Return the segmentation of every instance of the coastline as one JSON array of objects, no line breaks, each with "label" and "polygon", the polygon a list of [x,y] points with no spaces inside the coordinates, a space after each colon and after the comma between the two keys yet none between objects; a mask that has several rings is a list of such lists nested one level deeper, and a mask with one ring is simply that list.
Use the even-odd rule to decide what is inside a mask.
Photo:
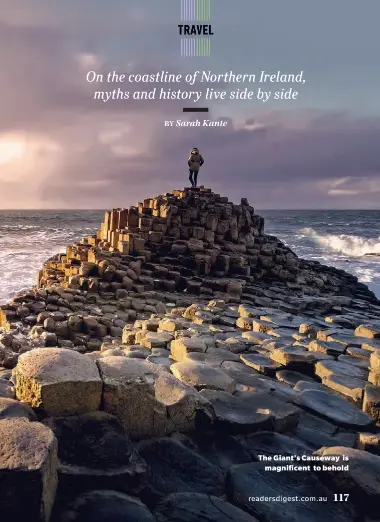
[{"label": "coastline", "polygon": [[[263,455],[305,452],[322,461],[330,454],[346,455],[370,476],[380,471],[380,300],[351,273],[299,258],[275,236],[264,234],[264,222],[244,197],[238,206],[207,188],[181,190],[147,199],[132,208],[107,211],[98,233],[68,247],[65,254],[51,257],[40,270],[36,288],[22,294],[0,309],[0,372],[2,400],[20,412],[17,419],[6,413],[0,423],[7,449],[19,447],[27,418],[30,440],[38,440],[44,456],[38,465],[42,484],[32,494],[44,498],[43,516],[35,514],[35,520],[59,520],[67,505],[90,490],[109,490],[102,501],[111,503],[114,490],[140,498],[157,517],[161,516],[169,494],[193,492],[192,510],[208,502],[205,495],[226,496],[237,511],[233,517],[263,513],[270,520],[268,503],[247,500],[257,483],[264,489],[288,484],[279,472],[273,480],[257,462],[257,447]],[[332,499],[321,507],[321,515],[354,522],[357,511],[373,516],[380,491],[374,480],[371,492],[359,479],[356,465],[346,470],[345,480],[331,472],[309,476],[295,471],[301,493],[313,488],[323,496],[332,482],[336,493],[353,494],[348,505],[336,506]],[[116,458],[111,475],[107,455],[111,450],[102,437],[112,432],[120,448],[128,449],[129,462],[122,461],[122,450]],[[97,470],[83,464],[80,452],[84,439],[89,455],[101,454]],[[25,514],[18,492],[17,503],[9,504],[7,515]],[[77,451],[57,454],[57,446],[64,449],[68,432]],[[175,520],[176,508],[180,509],[182,498],[176,498],[168,520]],[[162,451],[170,455],[164,464],[154,456]],[[309,508],[301,502],[297,508],[301,517]],[[103,434],[93,435],[93,425],[102,426]],[[21,451],[19,458],[23,465],[30,455]],[[188,459],[188,471],[179,465],[182,458]],[[239,496],[242,480],[246,483],[243,496]],[[185,484],[178,493],[174,482]],[[210,445],[200,445],[199,435]],[[219,447],[211,451],[211,440]]]}]

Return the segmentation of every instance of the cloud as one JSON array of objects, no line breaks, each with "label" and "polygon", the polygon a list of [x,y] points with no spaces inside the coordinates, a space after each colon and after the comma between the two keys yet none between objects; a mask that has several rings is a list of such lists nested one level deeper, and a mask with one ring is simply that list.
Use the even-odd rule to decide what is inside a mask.
[{"label": "cloud", "polygon": [[[209,128],[164,129],[161,120],[138,122],[131,120],[125,127],[119,122],[115,122],[115,131],[102,129],[101,123],[93,130],[92,139],[84,140],[85,147],[75,151],[74,138],[66,135],[65,147],[68,152],[62,165],[62,176],[56,176],[45,185],[41,195],[45,201],[53,199],[67,206],[74,198],[76,205],[85,200],[90,207],[90,195],[97,192],[98,201],[103,197],[104,205],[134,203],[128,199],[131,195],[134,199],[146,196],[146,191],[156,187],[159,193],[187,184],[187,152],[194,146],[198,146],[206,158],[200,177],[206,184],[236,198],[248,193],[263,206],[296,207],[334,206],[338,196],[343,196],[342,205],[359,203],[346,197],[360,193],[364,198],[369,197],[368,205],[375,205],[374,190],[379,187],[380,162],[376,146],[380,137],[380,120],[356,121],[338,114],[335,121],[328,113],[325,124],[323,115],[318,115],[318,123],[311,119],[295,129],[293,122],[286,126],[286,114],[280,124],[267,123],[261,114],[260,123],[235,126],[232,120],[226,128],[215,128],[210,132]],[[84,194],[79,189],[85,179],[93,188]],[[98,193],[95,182],[103,181]],[[150,129],[145,134],[146,142],[143,138],[145,128]],[[108,128],[112,130],[112,123],[108,122]]]},{"label": "cloud", "polygon": [[332,187],[328,190],[328,194],[332,196],[352,195],[356,196],[370,194],[375,197],[379,197],[380,189],[380,176],[372,177],[345,178],[338,180],[330,186]]},{"label": "cloud", "polygon": [[[346,206],[379,207],[380,156],[377,151],[380,138],[380,117],[360,116],[341,111],[306,109],[294,103],[289,111],[253,107],[234,111],[232,106],[212,105],[209,118],[228,116],[227,128],[164,128],[164,120],[181,118],[183,102],[169,102],[158,100],[95,102],[92,97],[95,89],[110,90],[120,87],[124,90],[142,89],[141,84],[131,88],[113,83],[91,84],[86,81],[86,73],[91,69],[105,75],[109,71],[154,73],[161,70],[184,73],[194,69],[173,59],[174,47],[170,39],[144,41],[140,34],[159,25],[163,32],[173,25],[168,11],[156,5],[149,12],[145,3],[131,3],[128,9],[125,2],[112,1],[113,9],[107,11],[97,2],[43,3],[38,0],[32,10],[26,1],[16,0],[10,8],[0,13],[0,92],[2,107],[0,126],[0,146],[1,180],[0,207],[96,208],[131,204],[146,196],[164,192],[187,184],[187,153],[195,145],[205,154],[205,163],[199,179],[219,192],[237,199],[245,195],[262,207],[295,208]],[[225,70],[231,70],[232,57],[223,64]],[[166,84],[165,88],[175,88],[176,84]],[[247,60],[245,72],[251,70]],[[145,88],[160,87],[154,83]]]}]

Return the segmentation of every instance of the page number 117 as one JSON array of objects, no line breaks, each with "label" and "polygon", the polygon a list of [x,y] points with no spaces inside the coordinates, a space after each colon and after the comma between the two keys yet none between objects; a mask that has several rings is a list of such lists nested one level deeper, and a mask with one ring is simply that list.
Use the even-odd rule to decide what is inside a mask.
[{"label": "page number 117", "polygon": [[334,501],[343,502],[343,501],[347,501],[349,497],[349,494],[334,494]]}]

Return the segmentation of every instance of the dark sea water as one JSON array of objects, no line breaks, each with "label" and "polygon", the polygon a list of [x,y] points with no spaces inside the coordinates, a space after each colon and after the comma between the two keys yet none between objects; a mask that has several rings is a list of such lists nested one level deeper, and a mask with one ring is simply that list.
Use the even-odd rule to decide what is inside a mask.
[{"label": "dark sea water", "polygon": [[[297,211],[282,210],[273,211],[268,210],[257,212],[265,218],[265,232],[277,236],[283,241],[299,256],[306,259],[310,259],[342,269],[356,276],[363,282],[380,298],[380,211],[335,210]],[[379,257],[365,255],[375,252]]]},{"label": "dark sea water", "polygon": [[[364,256],[368,253],[380,253],[380,211],[267,211],[258,211],[265,219],[265,232],[277,236],[294,250],[300,257],[312,259],[341,268],[357,276],[359,280],[365,283],[380,297],[380,258]],[[44,260],[58,252],[64,252],[67,244],[96,232],[105,211],[0,211],[0,304],[4,304],[18,292],[35,284],[37,272],[41,267]]]},{"label": "dark sea water", "polygon": [[30,288],[36,283],[37,274],[46,259],[59,252],[65,252],[65,245],[92,234],[97,230],[104,215],[104,211],[18,211],[0,211],[0,304],[4,304],[19,291]]}]

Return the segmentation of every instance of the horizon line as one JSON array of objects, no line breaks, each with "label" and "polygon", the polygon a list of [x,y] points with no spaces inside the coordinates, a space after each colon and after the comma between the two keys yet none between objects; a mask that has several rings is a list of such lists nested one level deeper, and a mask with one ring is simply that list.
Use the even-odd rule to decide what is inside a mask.
[{"label": "horizon line", "polygon": [[[69,212],[72,211],[79,212],[90,211],[95,212],[102,211],[100,212],[106,211],[111,209],[124,208],[128,208],[128,206],[124,207],[118,207],[114,207],[94,208],[0,208],[0,212],[13,212],[11,211],[26,212],[36,211],[43,212],[43,211],[50,212],[54,212],[52,211],[61,212],[65,211]],[[310,211],[348,211],[371,212],[375,211],[380,212],[380,208],[259,208],[252,204],[251,204],[255,209],[255,211],[303,211],[301,212]]]}]

